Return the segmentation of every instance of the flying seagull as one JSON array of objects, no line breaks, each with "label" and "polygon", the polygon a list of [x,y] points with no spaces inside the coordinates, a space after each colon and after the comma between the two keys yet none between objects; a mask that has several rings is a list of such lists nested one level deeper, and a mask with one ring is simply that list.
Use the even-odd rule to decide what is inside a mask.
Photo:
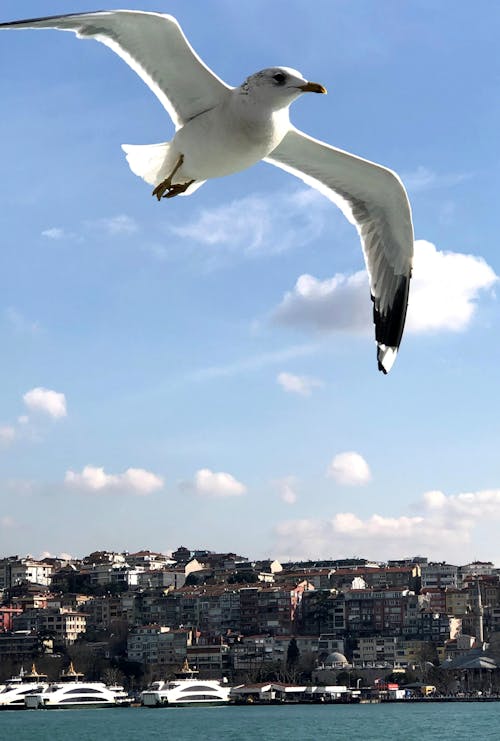
[{"label": "flying seagull", "polygon": [[235,173],[263,160],[291,173],[322,193],[340,208],[359,233],[370,282],[379,371],[387,373],[393,365],[402,336],[406,314],[413,253],[413,226],[407,194],[398,176],[391,170],[316,140],[294,127],[289,120],[289,106],[305,92],[327,93],[322,85],[307,80],[296,70],[286,67],[271,67],[251,75],[238,87],[229,87],[207,67],[191,47],[175,18],[166,14],[128,10],[112,10],[41,18],[0,24],[0,29],[57,29],[75,32],[79,38],[93,38],[111,48],[140,76],[162,103],[175,124],[176,132],[171,142],[149,145],[122,145],[132,172],[154,186],[153,194],[159,200],[193,192],[208,179]]}]

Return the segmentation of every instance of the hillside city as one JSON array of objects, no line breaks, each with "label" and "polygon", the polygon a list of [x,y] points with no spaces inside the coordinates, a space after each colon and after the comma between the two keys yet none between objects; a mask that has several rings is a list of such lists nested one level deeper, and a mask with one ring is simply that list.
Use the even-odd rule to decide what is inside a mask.
[{"label": "hillside city", "polygon": [[342,683],[356,688],[380,680],[431,683],[443,693],[481,687],[491,693],[500,689],[500,571],[493,563],[478,561],[463,565],[431,562],[423,556],[380,563],[354,559],[284,563],[273,560],[253,561],[240,555],[179,547],[171,556],[146,550],[134,553],[98,551],[79,559],[7,556],[0,559],[0,682],[36,662],[36,668],[54,678],[71,662],[89,678],[123,683],[131,690],[142,688],[155,679],[171,676],[186,660],[205,677],[227,677],[230,682],[292,681]]}]

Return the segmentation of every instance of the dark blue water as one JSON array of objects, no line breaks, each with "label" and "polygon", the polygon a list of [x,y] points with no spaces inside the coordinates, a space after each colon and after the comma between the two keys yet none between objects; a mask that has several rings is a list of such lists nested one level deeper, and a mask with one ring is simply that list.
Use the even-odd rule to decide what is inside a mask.
[{"label": "dark blue water", "polygon": [[118,709],[86,709],[54,711],[5,711],[0,713],[0,738],[12,741],[168,741],[318,741],[341,739],[345,741],[469,741],[500,740],[500,703],[459,703],[372,705],[282,706],[148,709],[140,708]]}]

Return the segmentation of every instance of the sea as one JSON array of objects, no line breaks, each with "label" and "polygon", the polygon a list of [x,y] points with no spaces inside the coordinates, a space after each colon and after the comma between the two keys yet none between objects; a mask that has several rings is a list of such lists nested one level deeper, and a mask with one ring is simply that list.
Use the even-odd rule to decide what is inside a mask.
[{"label": "sea", "polygon": [[12,741],[317,741],[341,740],[348,741],[482,741],[491,739],[500,740],[500,702],[451,702],[424,704],[301,705],[245,706],[149,709],[139,708],[18,711],[4,711],[0,713],[0,739]]}]

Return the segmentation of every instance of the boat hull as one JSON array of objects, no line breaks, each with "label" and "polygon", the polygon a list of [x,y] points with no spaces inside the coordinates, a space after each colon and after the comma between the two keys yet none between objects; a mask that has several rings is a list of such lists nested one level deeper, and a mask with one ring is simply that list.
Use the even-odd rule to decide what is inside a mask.
[{"label": "boat hull", "polygon": [[66,702],[62,703],[56,702],[52,703],[48,702],[44,702],[39,698],[34,699],[30,702],[27,698],[22,708],[31,709],[41,709],[46,710],[55,709],[60,710],[64,709],[93,708],[105,708],[130,707],[132,701],[122,702],[90,701],[88,702]]}]

